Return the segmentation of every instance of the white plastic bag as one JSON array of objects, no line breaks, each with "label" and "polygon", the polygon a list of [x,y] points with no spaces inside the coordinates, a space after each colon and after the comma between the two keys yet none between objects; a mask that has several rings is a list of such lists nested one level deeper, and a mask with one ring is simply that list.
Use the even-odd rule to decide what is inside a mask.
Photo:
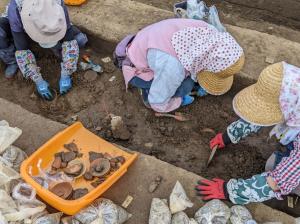
[{"label": "white plastic bag", "polygon": [[198,224],[198,223],[195,219],[191,218],[189,224]]},{"label": "white plastic bag", "polygon": [[7,122],[3,120],[1,121],[0,122],[0,154],[13,143],[17,140],[22,133],[22,130],[16,127],[14,128],[9,126],[8,122]]},{"label": "white plastic bag", "polygon": [[75,218],[83,224],[122,224],[128,220],[131,216],[131,214],[127,213],[124,209],[119,206],[115,204],[110,200],[108,199],[100,198],[95,201],[88,207],[84,209],[77,214],[76,213]]},{"label": "white plastic bag", "polygon": [[252,220],[252,216],[248,209],[243,206],[237,205],[231,207],[231,215],[230,220],[232,224],[245,224],[247,221]]},{"label": "white plastic bag", "polygon": [[172,217],[172,219],[171,224],[190,224],[190,220],[188,216],[185,214],[187,213],[185,213],[181,211],[182,212],[175,213]]},{"label": "white plastic bag", "polygon": [[8,166],[19,172],[21,164],[27,157],[27,155],[24,151],[19,148],[15,146],[11,145],[4,151],[0,159],[2,161]]},{"label": "white plastic bag", "polygon": [[7,220],[5,218],[2,214],[0,210],[0,224],[8,224]]},{"label": "white plastic bag", "polygon": [[230,217],[231,213],[230,209],[226,204],[219,200],[215,199],[213,200],[212,200],[207,203],[196,212],[195,216],[195,220],[200,224],[216,223],[221,224],[226,224],[228,221]]},{"label": "white plastic bag", "polygon": [[17,179],[21,178],[20,177],[19,173],[18,173],[13,169],[7,166],[2,162],[0,160],[0,187],[4,185],[10,184],[8,183],[11,181]]},{"label": "white plastic bag", "polygon": [[13,189],[12,193],[12,197],[16,200],[22,203],[29,203],[36,199],[36,193],[35,189],[32,188],[29,184],[25,183],[18,183]]},{"label": "white plastic bag", "polygon": [[33,220],[32,219],[32,224],[60,224],[60,220],[62,215],[64,214],[60,212],[59,213],[47,214],[42,215],[38,217]]},{"label": "white plastic bag", "polygon": [[157,198],[153,198],[152,200],[149,219],[149,224],[171,224],[171,213],[168,207],[167,202],[166,200],[161,199]]},{"label": "white plastic bag", "polygon": [[187,196],[185,191],[179,181],[177,181],[174,187],[170,196],[170,209],[172,214],[182,211],[189,207],[189,208],[193,206],[193,204],[189,198]]},{"label": "white plastic bag", "polygon": [[0,190],[0,210],[3,216],[4,215],[8,213],[15,212],[17,208],[17,206],[13,199],[8,195],[6,191],[2,190]]}]

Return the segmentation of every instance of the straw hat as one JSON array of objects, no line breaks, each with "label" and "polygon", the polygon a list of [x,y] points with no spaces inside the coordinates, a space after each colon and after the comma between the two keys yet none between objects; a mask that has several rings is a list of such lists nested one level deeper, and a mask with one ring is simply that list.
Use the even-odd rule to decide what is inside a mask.
[{"label": "straw hat", "polygon": [[245,58],[244,53],[238,60],[237,62],[225,70],[218,73],[214,73],[207,71],[203,71],[197,74],[197,79],[200,86],[206,90],[209,94],[214,95],[222,95],[229,91],[232,86],[234,77],[234,75],[240,71],[241,71],[245,61]]},{"label": "straw hat", "polygon": [[21,18],[24,28],[26,32],[32,40],[41,44],[48,45],[52,45],[56,43],[61,40],[65,36],[67,28],[66,19],[64,11],[61,5],[55,0],[24,0],[21,13]]},{"label": "straw hat", "polygon": [[233,100],[233,107],[236,114],[246,121],[260,126],[271,126],[279,123],[283,121],[283,115],[280,108],[280,104],[279,100],[281,87],[283,78],[283,63],[281,62],[269,66],[263,70],[259,77],[258,82],[244,89],[237,94]]}]

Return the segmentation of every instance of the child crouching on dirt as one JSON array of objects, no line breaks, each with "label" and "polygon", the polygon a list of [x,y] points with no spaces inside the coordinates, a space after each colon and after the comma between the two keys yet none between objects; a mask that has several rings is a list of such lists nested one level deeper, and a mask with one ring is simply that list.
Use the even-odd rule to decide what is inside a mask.
[{"label": "child crouching on dirt", "polygon": [[8,78],[12,78],[16,73],[18,69],[18,66],[15,57],[15,48],[12,39],[11,31],[8,18],[7,17],[7,7],[6,10],[0,17],[0,60],[5,63],[6,67],[5,72],[5,77]]},{"label": "child crouching on dirt", "polygon": [[8,18],[16,51],[15,55],[17,63],[24,77],[34,81],[38,92],[41,97],[47,100],[53,100],[53,95],[50,90],[48,82],[44,80],[37,65],[35,57],[30,49],[30,40],[34,41],[44,48],[51,48],[56,55],[62,58],[59,85],[60,94],[66,94],[72,87],[71,75],[77,70],[77,64],[79,56],[79,47],[83,47],[87,43],[87,39],[86,35],[82,33],[75,27],[71,25],[67,9],[62,0],[11,0],[8,9]]},{"label": "child crouching on dirt", "polygon": [[241,119],[228,126],[226,133],[217,135],[210,143],[211,148],[217,147],[220,149],[231,143],[237,143],[243,138],[252,133],[257,132],[262,127],[276,125],[271,132],[270,136],[275,135],[282,145],[286,146],[286,151],[282,152],[276,151],[268,160],[265,168],[266,172],[256,175],[249,179],[231,179],[226,183],[224,180],[216,178],[211,181],[204,180],[196,187],[200,195],[204,196],[204,200],[217,199],[228,199],[236,204],[246,204],[252,202],[260,202],[268,200],[272,198],[282,199],[282,195],[286,195],[293,193],[300,195],[300,89],[300,68],[282,62],[267,67],[260,75],[257,83],[246,88],[236,95],[233,101],[234,110]]},{"label": "child crouching on dirt", "polygon": [[[180,107],[193,103],[194,99],[190,94],[194,88],[197,92],[197,96],[203,96],[207,94],[218,95],[224,94],[231,89],[233,81],[233,75],[237,73],[242,69],[244,62],[244,55],[243,50],[233,37],[228,32],[220,32],[213,27],[203,21],[190,19],[169,19],[151,25],[141,30],[135,35],[130,35],[123,39],[118,45],[114,54],[115,64],[123,71],[126,87],[130,84],[141,90],[144,103],[157,112],[170,112]],[[199,85],[195,85],[198,80]]]}]

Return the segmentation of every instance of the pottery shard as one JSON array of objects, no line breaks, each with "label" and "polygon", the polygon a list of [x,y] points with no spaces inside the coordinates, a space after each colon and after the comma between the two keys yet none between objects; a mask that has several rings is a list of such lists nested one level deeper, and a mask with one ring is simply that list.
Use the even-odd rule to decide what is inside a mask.
[{"label": "pottery shard", "polygon": [[52,168],[55,169],[60,169],[61,167],[62,161],[61,157],[55,157],[55,158],[52,164]]},{"label": "pottery shard", "polygon": [[101,184],[105,181],[105,178],[100,178],[91,183],[91,185],[95,188]]},{"label": "pottery shard", "polygon": [[80,174],[81,170],[82,170],[83,166],[82,164],[73,164],[75,165],[70,165],[66,168],[64,170],[65,173],[69,175],[73,175],[75,176],[79,174]]},{"label": "pottery shard", "polygon": [[74,200],[78,199],[82,197],[88,193],[88,189],[86,188],[80,188],[73,191],[73,200]]},{"label": "pottery shard", "polygon": [[77,146],[74,142],[72,142],[68,144],[64,144],[64,148],[65,148],[70,151],[73,152],[78,153],[79,151],[78,147]]},{"label": "pottery shard", "polygon": [[61,157],[63,162],[67,163],[75,159],[76,157],[76,153],[72,151],[68,152],[66,152],[62,153],[62,156]]},{"label": "pottery shard", "polygon": [[104,158],[104,155],[101,153],[99,153],[91,151],[90,153],[89,151],[89,161],[91,162],[95,160],[100,158]]},{"label": "pottery shard", "polygon": [[126,160],[125,159],[123,156],[119,156],[115,158],[119,161],[117,162],[120,162],[122,164],[124,164]]},{"label": "pottery shard", "polygon": [[84,178],[85,180],[89,181],[93,180],[94,177],[93,176],[88,170],[86,173],[85,171]]}]

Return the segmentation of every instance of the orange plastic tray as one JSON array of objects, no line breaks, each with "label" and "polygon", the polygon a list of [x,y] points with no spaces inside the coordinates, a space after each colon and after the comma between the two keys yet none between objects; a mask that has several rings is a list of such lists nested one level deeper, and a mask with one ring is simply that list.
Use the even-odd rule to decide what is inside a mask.
[{"label": "orange plastic tray", "polygon": [[[36,151],[27,159],[22,163],[21,170],[21,177],[36,190],[38,195],[46,202],[58,210],[63,212],[69,215],[73,215],[92,202],[107,190],[120,178],[125,174],[128,168],[134,161],[137,157],[136,153],[132,154],[124,151],[97,136],[83,127],[83,125],[79,122],[77,122],[56,135]],[[82,159],[87,164],[89,164],[89,157],[88,152],[92,151],[105,153],[106,152],[113,156],[125,156],[126,161],[120,168],[111,175],[100,185],[96,188],[94,188],[83,178],[76,179],[73,184],[73,188],[87,187],[90,191],[88,194],[81,198],[76,200],[65,200],[57,196],[41,186],[29,175],[30,168],[33,176],[38,175],[37,162],[42,159],[41,167],[44,169],[48,169],[51,165],[54,158],[54,154],[60,151],[67,151],[63,146],[64,144],[72,142],[74,140],[83,155]]]}]

